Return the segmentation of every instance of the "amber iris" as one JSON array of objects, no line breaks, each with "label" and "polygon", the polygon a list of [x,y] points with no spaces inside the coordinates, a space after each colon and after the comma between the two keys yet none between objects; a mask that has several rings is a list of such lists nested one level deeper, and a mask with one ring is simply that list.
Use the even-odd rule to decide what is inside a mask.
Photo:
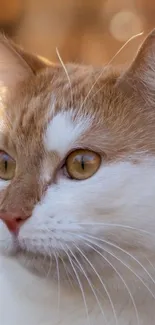
[{"label": "amber iris", "polygon": [[15,161],[6,153],[2,151],[0,153],[0,178],[4,180],[10,180],[14,177],[16,165]]},{"label": "amber iris", "polygon": [[73,179],[80,180],[84,180],[89,178],[95,174],[99,168],[101,163],[101,158],[99,154],[89,150],[79,149],[70,153],[66,160],[66,167],[68,175]]}]

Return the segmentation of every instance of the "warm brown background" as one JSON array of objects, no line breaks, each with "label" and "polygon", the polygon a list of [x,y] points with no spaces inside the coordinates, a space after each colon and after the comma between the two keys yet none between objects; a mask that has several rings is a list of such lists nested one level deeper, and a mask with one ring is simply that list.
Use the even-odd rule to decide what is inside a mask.
[{"label": "warm brown background", "polygon": [[[132,36],[142,31],[146,34],[150,30],[155,27],[155,0],[0,0],[0,29],[26,49],[33,52],[46,57],[54,61],[58,59],[56,53],[57,46],[63,61],[70,61],[95,64],[96,65],[103,64],[109,61],[124,43]],[[115,60],[116,63],[126,63],[130,61],[143,37],[140,37],[135,40],[131,41],[122,52]]]}]

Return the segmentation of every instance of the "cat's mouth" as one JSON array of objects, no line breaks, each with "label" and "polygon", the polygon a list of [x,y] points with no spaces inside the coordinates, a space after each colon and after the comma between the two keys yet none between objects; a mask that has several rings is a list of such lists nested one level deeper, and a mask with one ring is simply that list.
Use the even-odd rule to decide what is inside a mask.
[{"label": "cat's mouth", "polygon": [[57,276],[57,266],[59,263],[59,268],[61,273],[62,265],[62,259],[64,262],[65,258],[65,257],[62,252],[57,252],[53,249],[47,253],[48,252],[41,252],[40,253],[39,248],[35,247],[35,245],[28,248],[24,243],[24,241],[20,240],[16,237],[14,237],[13,240],[13,249],[10,253],[11,256],[19,261],[20,264],[31,271],[32,272],[39,275],[39,276],[56,278]]}]

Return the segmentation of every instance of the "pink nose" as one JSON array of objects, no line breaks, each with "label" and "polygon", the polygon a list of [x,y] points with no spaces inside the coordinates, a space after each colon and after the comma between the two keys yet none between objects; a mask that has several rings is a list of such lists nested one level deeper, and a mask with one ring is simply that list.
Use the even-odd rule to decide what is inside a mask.
[{"label": "pink nose", "polygon": [[27,219],[30,217],[23,214],[15,213],[1,213],[0,211],[0,218],[6,225],[10,232],[15,233],[15,234],[19,232],[18,231],[19,229],[26,220]]}]

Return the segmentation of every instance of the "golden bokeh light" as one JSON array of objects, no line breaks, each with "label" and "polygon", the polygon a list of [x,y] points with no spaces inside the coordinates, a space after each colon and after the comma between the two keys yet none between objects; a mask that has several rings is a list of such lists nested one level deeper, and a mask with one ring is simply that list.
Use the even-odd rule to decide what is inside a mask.
[{"label": "golden bokeh light", "polygon": [[110,32],[115,39],[122,42],[127,40],[134,35],[139,33],[142,32],[143,28],[142,20],[140,18],[136,13],[129,11],[120,11],[112,17],[109,28],[110,30]]},{"label": "golden bokeh light", "polygon": [[[96,65],[102,65],[106,63],[113,57],[123,44],[134,35],[144,30],[144,35],[154,28],[155,7],[154,0],[74,0],[11,0],[0,0],[0,32],[3,32],[19,44],[26,50],[47,58],[53,62],[57,61],[56,48],[57,47],[64,62],[72,62]],[[129,48],[124,53],[124,58],[126,62],[130,62],[137,49],[136,41],[127,47]],[[119,63],[123,62],[123,53]]]}]

